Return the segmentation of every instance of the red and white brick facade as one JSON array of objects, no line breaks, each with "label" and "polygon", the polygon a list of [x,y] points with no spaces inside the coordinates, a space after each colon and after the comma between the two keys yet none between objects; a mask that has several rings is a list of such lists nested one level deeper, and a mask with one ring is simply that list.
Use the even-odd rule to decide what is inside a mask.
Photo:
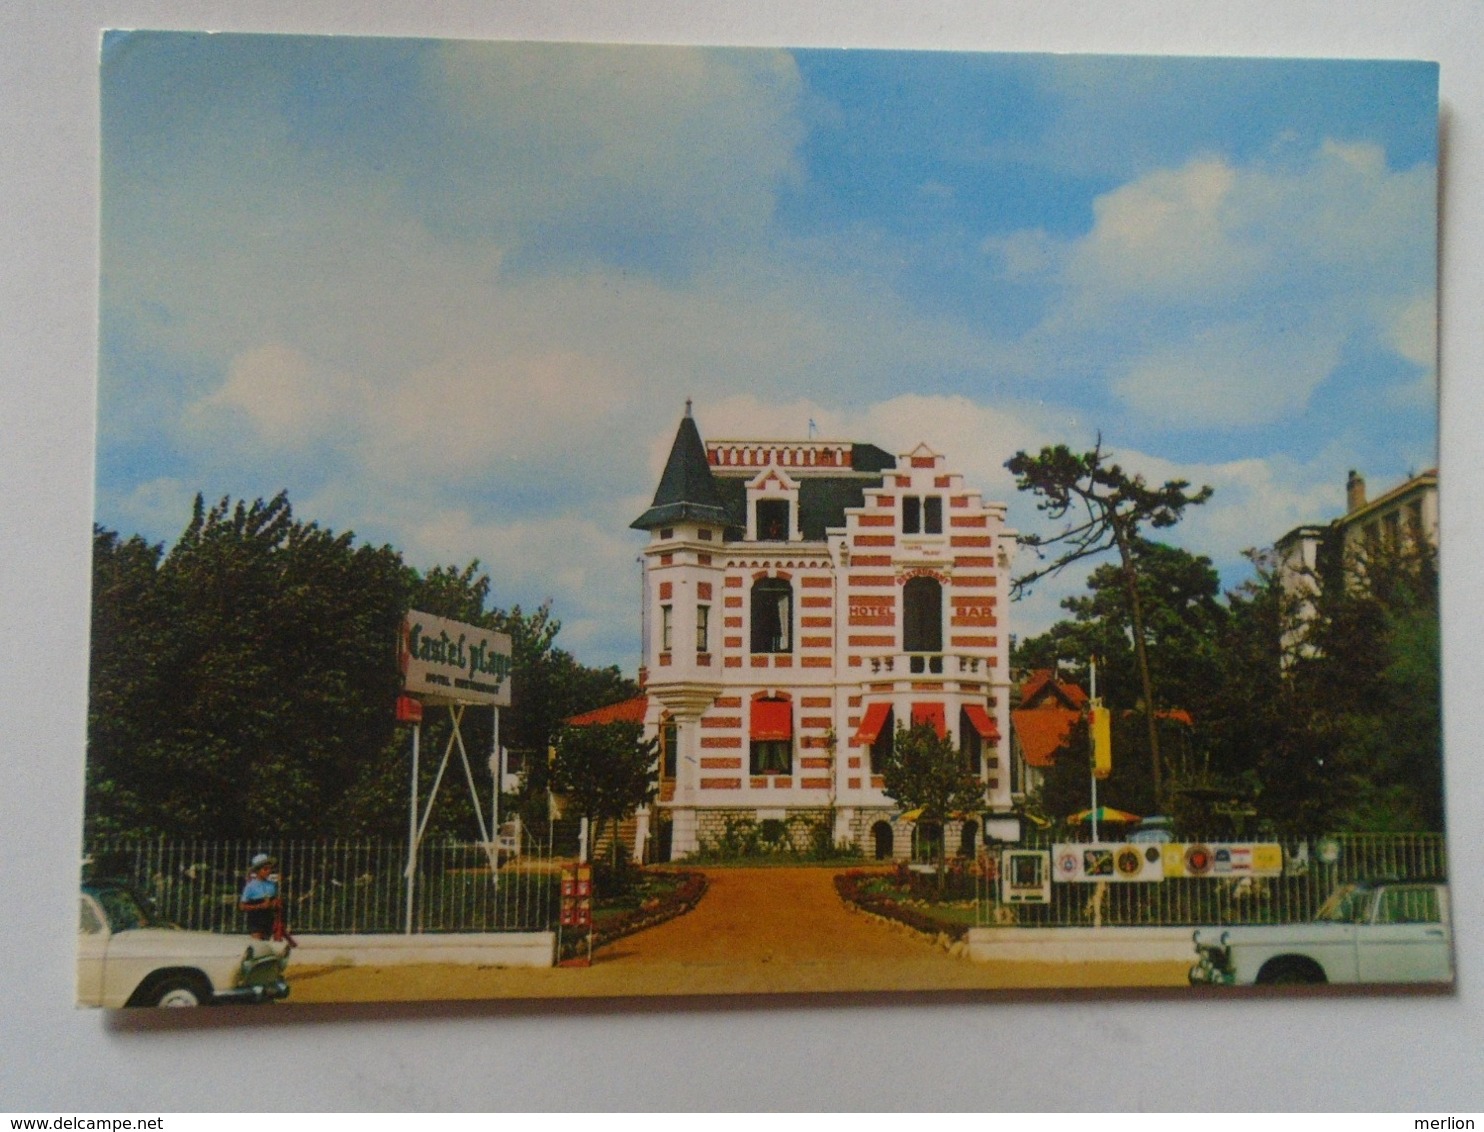
[{"label": "red and white brick facade", "polygon": [[[671,856],[683,857],[718,835],[728,819],[776,820],[799,829],[829,821],[833,840],[857,843],[870,855],[906,856],[910,838],[872,765],[872,739],[896,722],[933,721],[976,765],[985,787],[985,815],[1008,814],[1011,808],[1008,638],[1005,617],[1015,534],[1006,528],[1004,504],[988,503],[925,444],[895,459],[869,446],[813,440],[794,442],[717,441],[705,445],[705,459],[728,520],[706,512],[661,511],[658,494],[645,559],[646,726],[673,746],[655,817],[670,822]],[[982,838],[981,815],[967,835]]]}]

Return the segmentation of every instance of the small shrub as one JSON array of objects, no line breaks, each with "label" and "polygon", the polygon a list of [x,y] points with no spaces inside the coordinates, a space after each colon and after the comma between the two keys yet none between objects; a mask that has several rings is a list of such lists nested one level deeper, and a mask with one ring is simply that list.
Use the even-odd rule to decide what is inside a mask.
[{"label": "small shrub", "polygon": [[758,827],[758,835],[761,846],[769,852],[775,852],[791,848],[787,825],[782,819],[762,819]]}]

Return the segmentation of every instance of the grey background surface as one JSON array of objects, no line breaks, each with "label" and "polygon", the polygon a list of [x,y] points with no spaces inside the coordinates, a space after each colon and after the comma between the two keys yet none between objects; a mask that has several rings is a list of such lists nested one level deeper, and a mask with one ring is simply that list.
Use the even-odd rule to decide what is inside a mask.
[{"label": "grey background surface", "polygon": [[[1365,3],[1062,0],[890,3],[476,2],[415,3],[315,0],[257,6],[189,0],[58,5],[26,0],[0,8],[0,592],[4,613],[1,649],[0,923],[7,962],[0,1030],[0,1110],[121,1111],[304,1109],[1317,1109],[1478,1110],[1484,1106],[1484,882],[1471,854],[1484,807],[1476,689],[1483,686],[1476,637],[1481,598],[1479,440],[1484,182],[1484,7],[1471,0]],[[465,37],[1092,52],[1423,58],[1442,63],[1442,421],[1449,818],[1459,935],[1457,995],[1194,1002],[1121,996],[1018,999],[871,998],[270,1010],[241,1025],[235,1013],[120,1017],[70,1008],[83,753],[96,312],[97,43],[104,26]]]}]

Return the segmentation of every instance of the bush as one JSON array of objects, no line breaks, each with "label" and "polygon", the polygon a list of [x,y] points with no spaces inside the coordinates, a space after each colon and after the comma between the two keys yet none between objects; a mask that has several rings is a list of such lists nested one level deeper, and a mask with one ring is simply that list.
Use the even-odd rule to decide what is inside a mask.
[{"label": "bush", "polygon": [[816,862],[862,859],[864,855],[860,847],[848,841],[836,842],[833,837],[833,819],[828,816],[814,818],[797,813],[785,820],[771,818],[756,822],[746,816],[725,819],[722,834],[713,840],[703,840],[695,859],[701,861],[727,862],[753,860]]},{"label": "bush", "polygon": [[852,871],[835,876],[834,881],[837,892],[846,903],[871,913],[903,924],[927,935],[945,934],[951,939],[959,939],[968,931],[968,924],[950,922],[935,917],[922,908],[912,906],[907,900],[928,906],[927,899],[911,895],[911,891],[899,889],[893,876]]}]

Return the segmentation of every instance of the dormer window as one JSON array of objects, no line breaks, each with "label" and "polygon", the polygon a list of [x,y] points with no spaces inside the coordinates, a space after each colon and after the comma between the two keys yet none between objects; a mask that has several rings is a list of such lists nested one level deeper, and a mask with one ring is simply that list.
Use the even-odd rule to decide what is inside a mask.
[{"label": "dormer window", "polygon": [[752,541],[782,543],[799,538],[799,485],[786,473],[775,467],[762,472],[747,485],[747,538]]},{"label": "dormer window", "polygon": [[758,541],[788,541],[790,532],[790,502],[785,499],[759,499],[756,503],[756,532]]}]

